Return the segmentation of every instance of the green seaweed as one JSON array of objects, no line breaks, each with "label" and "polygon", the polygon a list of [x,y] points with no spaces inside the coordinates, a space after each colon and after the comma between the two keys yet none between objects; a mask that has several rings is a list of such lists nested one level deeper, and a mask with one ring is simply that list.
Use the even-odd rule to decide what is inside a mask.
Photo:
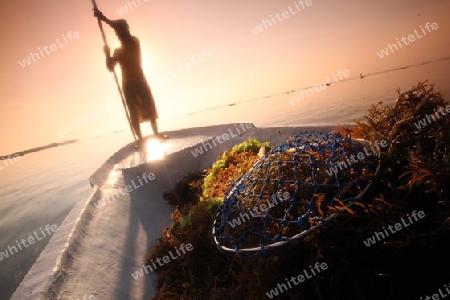
[{"label": "green seaweed", "polygon": [[[213,163],[212,167],[209,172],[206,176],[204,180],[202,196],[205,197],[210,197],[210,190],[212,186],[213,182],[215,182],[217,177],[218,171],[224,169],[228,168],[230,159],[230,155],[239,154],[239,153],[248,152],[255,154],[259,152],[260,148],[264,147],[268,150],[270,150],[270,142],[261,142],[256,139],[250,138],[248,140],[240,143],[232,147],[231,151],[226,151],[222,154],[218,160]],[[237,173],[243,173],[241,171]]]},{"label": "green seaweed", "polygon": [[233,153],[239,153],[247,151],[251,151],[257,153],[261,147],[265,147],[267,151],[268,150],[270,149],[270,142],[261,142],[256,139],[250,138],[246,141],[234,146],[231,151]]}]

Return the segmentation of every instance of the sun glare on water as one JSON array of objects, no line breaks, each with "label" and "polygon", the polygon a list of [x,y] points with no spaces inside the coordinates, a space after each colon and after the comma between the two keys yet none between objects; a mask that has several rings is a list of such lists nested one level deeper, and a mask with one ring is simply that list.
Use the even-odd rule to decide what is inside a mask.
[{"label": "sun glare on water", "polygon": [[148,161],[162,160],[164,157],[164,153],[169,149],[169,145],[166,143],[161,143],[161,142],[157,140],[152,139],[147,142],[146,148],[147,160]]},{"label": "sun glare on water", "polygon": [[115,165],[112,171],[109,173],[108,182],[110,185],[114,185],[117,181],[120,173],[119,166],[117,165]]}]

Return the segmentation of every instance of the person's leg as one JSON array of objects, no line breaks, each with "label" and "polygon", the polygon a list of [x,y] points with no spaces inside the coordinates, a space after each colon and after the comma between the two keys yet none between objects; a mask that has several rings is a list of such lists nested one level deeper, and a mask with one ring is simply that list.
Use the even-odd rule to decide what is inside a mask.
[{"label": "person's leg", "polygon": [[[130,119],[134,130],[139,141],[142,141],[143,139],[140,126],[139,120],[137,115],[135,111],[135,109],[131,109],[130,112]],[[134,112],[131,112],[132,111]]]},{"label": "person's leg", "polygon": [[145,79],[141,81],[140,91],[140,95],[142,95],[142,99],[146,118],[148,119],[151,125],[152,129],[153,132],[155,136],[162,137],[158,130],[157,121],[158,115],[156,107],[154,98],[151,91],[150,87],[146,80]]},{"label": "person's leg", "polygon": [[159,135],[157,124],[156,120],[155,119],[151,119],[150,121],[153,132],[155,135]]},{"label": "person's leg", "polygon": [[138,101],[137,96],[137,94],[134,86],[128,84],[123,87],[123,90],[129,114],[131,125],[132,126],[137,137],[139,141],[142,141],[143,139],[140,127],[139,119],[139,115],[137,101]]}]

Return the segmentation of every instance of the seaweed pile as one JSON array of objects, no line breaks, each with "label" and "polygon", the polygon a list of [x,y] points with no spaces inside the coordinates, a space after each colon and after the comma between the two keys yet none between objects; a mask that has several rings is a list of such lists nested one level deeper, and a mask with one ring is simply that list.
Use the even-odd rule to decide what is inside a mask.
[{"label": "seaweed pile", "polygon": [[[381,148],[375,149],[368,143],[341,136],[339,133],[316,132],[300,132],[294,137],[288,138],[286,142],[280,144],[259,160],[249,171],[230,186],[213,227],[214,240],[220,249],[240,255],[258,256],[262,254],[267,255],[271,248],[281,246],[309,234],[349,207],[355,201],[360,201],[370,186],[379,164],[378,156]],[[371,146],[373,153],[367,151]],[[357,153],[360,159],[355,159]]]},{"label": "seaweed pile", "polygon": [[[345,136],[360,137],[372,141],[384,139],[388,140],[388,147],[381,152],[381,174],[363,201],[358,202],[328,224],[298,242],[274,249],[270,256],[248,259],[219,252],[211,239],[211,227],[217,209],[222,202],[228,186],[241,175],[246,173],[258,159],[257,153],[262,144],[254,140],[242,144],[221,156],[212,168],[198,174],[190,174],[171,191],[165,194],[166,201],[176,206],[171,226],[165,229],[161,238],[150,248],[146,261],[165,256],[167,252],[182,244],[192,243],[194,250],[159,268],[157,282],[158,294],[152,299],[267,299],[266,293],[287,278],[300,274],[304,269],[318,261],[327,262],[328,269],[308,281],[293,287],[276,298],[284,299],[411,299],[434,293],[450,281],[450,242],[450,205],[449,201],[450,165],[450,116],[441,115],[439,119],[436,114],[450,104],[426,82],[422,82],[404,93],[398,92],[398,97],[393,105],[375,104],[369,109],[364,121],[356,121],[355,127],[340,127],[336,130]],[[362,242],[388,226],[396,223],[414,210],[424,212],[426,217],[370,246]],[[428,122],[419,124],[420,120]]]}]

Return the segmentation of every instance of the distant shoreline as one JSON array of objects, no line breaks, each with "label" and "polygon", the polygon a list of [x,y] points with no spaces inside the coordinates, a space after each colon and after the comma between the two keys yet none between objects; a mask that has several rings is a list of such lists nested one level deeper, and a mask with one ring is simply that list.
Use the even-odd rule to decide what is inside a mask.
[{"label": "distant shoreline", "polygon": [[[184,113],[177,115],[173,115],[163,119],[164,121],[176,119],[181,117],[190,116],[223,108],[242,104],[265,99],[271,98],[276,96],[287,95],[297,92],[310,89],[310,88],[319,85],[307,86],[276,93],[233,102],[219,105]],[[375,76],[421,66],[435,63],[448,61],[450,60],[450,56],[429,60],[407,65],[393,67],[393,68],[383,70],[364,73],[351,77],[338,81],[329,83],[329,85],[350,81],[367,78],[368,77]],[[15,155],[22,156],[31,153],[76,142],[80,140],[69,140],[59,143],[54,143],[43,146],[9,154],[10,155],[0,156],[0,161],[10,159]],[[127,130],[126,128],[105,134],[113,134]]]},{"label": "distant shoreline", "polygon": [[44,150],[73,143],[77,142],[79,140],[73,139],[75,140],[70,140],[59,143],[53,143],[43,146],[33,148],[26,150],[21,151],[9,154],[4,156],[0,156],[0,160],[4,160],[9,159],[14,156],[23,156],[27,154]]}]

